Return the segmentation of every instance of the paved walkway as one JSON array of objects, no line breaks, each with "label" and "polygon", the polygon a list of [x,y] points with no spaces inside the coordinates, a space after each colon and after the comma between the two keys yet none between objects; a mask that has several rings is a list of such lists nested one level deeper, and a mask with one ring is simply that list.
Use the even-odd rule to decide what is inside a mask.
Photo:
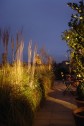
[{"label": "paved walkway", "polygon": [[72,110],[75,109],[77,106],[75,104],[74,96],[69,93],[68,93],[64,95],[63,94],[64,88],[65,90],[65,86],[62,82],[58,81],[59,82],[55,82],[52,90],[50,90],[50,92],[48,94],[44,107],[39,110],[36,114],[33,126],[75,126],[74,117],[73,119]]}]

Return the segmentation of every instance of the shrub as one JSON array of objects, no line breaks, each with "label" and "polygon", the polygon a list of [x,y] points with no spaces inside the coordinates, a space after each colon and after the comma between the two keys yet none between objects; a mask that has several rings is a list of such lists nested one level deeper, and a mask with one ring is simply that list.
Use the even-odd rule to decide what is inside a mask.
[{"label": "shrub", "polygon": [[80,100],[84,100],[84,82],[82,82],[78,85],[77,89],[77,93],[78,97]]},{"label": "shrub", "polygon": [[46,95],[50,88],[52,87],[54,80],[55,76],[54,78],[54,74],[52,70],[49,70],[45,68],[45,71],[41,71],[39,78],[40,85],[42,89],[43,91],[44,89],[43,93],[46,93],[42,95]]},{"label": "shrub", "polygon": [[3,84],[5,85],[0,85],[0,125],[3,125],[1,124],[8,126],[30,126],[32,125],[33,115],[34,115],[30,104],[27,98],[28,97],[25,97],[19,90],[18,91],[16,87],[11,86],[11,84]]}]

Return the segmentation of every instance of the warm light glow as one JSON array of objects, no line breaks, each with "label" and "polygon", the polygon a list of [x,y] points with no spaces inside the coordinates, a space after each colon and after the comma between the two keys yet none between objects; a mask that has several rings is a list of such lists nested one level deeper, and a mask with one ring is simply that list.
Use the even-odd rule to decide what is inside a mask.
[{"label": "warm light glow", "polygon": [[52,97],[48,97],[47,99],[56,103],[63,105],[63,106],[72,110],[76,109],[77,107],[77,106],[71,103],[58,99]]},{"label": "warm light glow", "polygon": [[77,77],[81,77],[80,73],[79,75],[78,73]]},{"label": "warm light glow", "polygon": [[67,39],[69,39],[69,36],[67,36]]},{"label": "warm light glow", "polygon": [[71,64],[68,62],[66,62],[66,65]]}]

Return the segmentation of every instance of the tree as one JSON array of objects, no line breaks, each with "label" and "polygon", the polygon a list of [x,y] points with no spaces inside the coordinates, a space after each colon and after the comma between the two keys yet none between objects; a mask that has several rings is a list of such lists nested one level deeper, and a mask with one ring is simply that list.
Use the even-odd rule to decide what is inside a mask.
[{"label": "tree", "polygon": [[64,31],[62,35],[62,39],[65,40],[71,51],[70,52],[70,66],[72,66],[72,68],[77,75],[80,74],[81,77],[84,78],[84,5],[83,0],[82,0],[78,3],[70,3],[66,4],[76,13],[74,13],[71,15],[71,19],[69,23],[68,22],[69,29]]}]

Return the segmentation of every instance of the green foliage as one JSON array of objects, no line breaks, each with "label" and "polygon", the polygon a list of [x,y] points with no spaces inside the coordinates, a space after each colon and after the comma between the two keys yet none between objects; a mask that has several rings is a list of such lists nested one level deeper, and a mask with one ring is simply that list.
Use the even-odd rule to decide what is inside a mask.
[{"label": "green foliage", "polygon": [[[55,78],[54,73],[52,69],[50,71],[47,67],[46,65],[45,67],[45,71],[44,69],[40,71],[39,76],[39,78],[44,87],[46,94],[48,91],[52,86],[54,79]],[[38,75],[38,72],[37,73]]]},{"label": "green foliage", "polygon": [[[37,77],[39,78],[39,82],[41,89],[42,96],[40,105],[43,106],[44,102],[45,102],[47,94],[48,93],[50,88],[52,88],[54,81],[55,77],[53,71],[48,69],[45,67],[45,72],[43,69],[39,74],[41,76]],[[38,74],[38,72],[36,73]]]},{"label": "green foliage", "polygon": [[[42,94],[40,86],[38,82],[37,78],[34,78],[33,85],[34,87],[31,88],[30,86],[31,80],[31,75],[29,75],[26,68],[22,68],[22,66],[21,65],[22,72],[20,71],[18,72],[22,73],[17,75],[16,67],[18,71],[18,68],[16,66],[12,66],[8,65],[9,66],[5,66],[1,68],[0,69],[0,123],[5,124],[9,126],[13,125],[14,126],[18,126],[16,125],[23,126],[31,126],[33,121],[35,111],[36,111],[38,106],[39,106],[42,96]],[[4,123],[4,119],[6,117],[5,121]]]},{"label": "green foliage", "polygon": [[36,70],[36,75],[39,81],[40,86],[42,91],[42,97],[44,100],[49,90],[52,86],[55,78],[54,72],[53,72],[52,67],[50,71],[47,65],[44,65],[40,67],[42,68],[39,69],[39,66]]},{"label": "green foliage", "polygon": [[29,86],[24,86],[24,87],[21,92],[22,92],[23,95],[26,96],[32,107],[33,112],[35,112],[38,108],[38,107],[40,104],[42,96],[41,88],[38,81],[34,79],[34,83],[33,84],[35,85],[34,88],[30,88]]},{"label": "green foliage", "polygon": [[70,54],[70,62],[72,69],[72,70],[77,74],[75,75],[80,74],[83,80],[84,76],[84,4],[82,0],[78,3],[80,4],[74,3],[68,3],[69,7],[71,7],[71,10],[72,8],[75,12],[76,13],[72,14],[70,22],[68,23],[69,29],[63,32],[62,37],[63,40],[65,40],[71,51]]},{"label": "green foliage", "polygon": [[17,87],[13,87],[10,83],[5,83],[4,85],[0,85],[0,125],[15,126],[31,126],[32,124],[32,122],[34,114],[32,110],[31,106],[28,100],[27,101],[27,97],[25,97]]},{"label": "green foliage", "polygon": [[82,0],[78,3],[80,4],[74,3],[68,3],[69,7],[75,11],[75,12],[76,13],[72,14],[70,22],[68,23],[69,29],[63,32],[62,39],[65,40],[71,51],[70,54],[70,65],[72,69],[78,77],[79,74],[82,80],[83,80],[79,85],[77,88],[77,94],[79,98],[84,100],[84,4]]},{"label": "green foliage", "polygon": [[79,99],[84,100],[84,82],[82,82],[78,85],[77,90],[77,94]]},{"label": "green foliage", "polygon": [[[33,79],[31,75],[27,70],[27,67],[25,67],[13,64],[12,66],[8,64],[7,64],[1,68],[0,69],[0,123],[1,123],[0,125],[5,124],[3,125],[14,126],[31,126],[33,121],[35,112],[38,108],[38,107],[44,103],[46,95],[53,82],[54,77],[53,72],[53,71],[48,69],[48,66],[46,69],[46,66],[39,68],[37,68],[36,73]],[[32,86],[30,86],[31,84],[32,82]],[[5,117],[5,122],[4,120]]]}]

